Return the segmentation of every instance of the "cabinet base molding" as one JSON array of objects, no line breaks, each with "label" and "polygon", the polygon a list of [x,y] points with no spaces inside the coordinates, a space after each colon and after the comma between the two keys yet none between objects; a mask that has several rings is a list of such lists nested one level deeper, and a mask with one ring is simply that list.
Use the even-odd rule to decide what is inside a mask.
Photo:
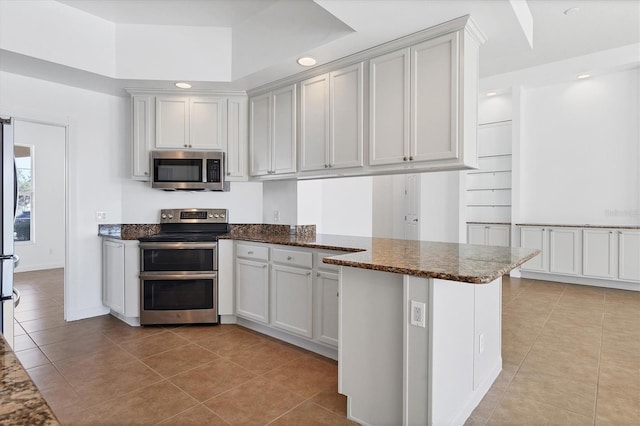
[{"label": "cabinet base molding", "polygon": [[237,324],[237,317],[234,315],[220,315],[219,319],[219,323],[222,324]]},{"label": "cabinet base molding", "polygon": [[112,310],[111,309],[110,314],[115,317],[129,325],[135,327],[139,327],[140,325],[140,318],[138,317],[127,317],[119,313]]},{"label": "cabinet base molding", "polygon": [[569,276],[545,273],[532,272],[521,270],[520,274],[522,278],[546,281],[556,281],[564,283],[600,287],[624,290],[636,291],[640,291],[640,283],[598,279],[583,277]]},{"label": "cabinet base molding", "polygon": [[327,347],[323,345],[303,339],[258,323],[238,317],[236,324],[260,333],[291,344],[321,355],[334,360],[338,360],[338,349]]}]

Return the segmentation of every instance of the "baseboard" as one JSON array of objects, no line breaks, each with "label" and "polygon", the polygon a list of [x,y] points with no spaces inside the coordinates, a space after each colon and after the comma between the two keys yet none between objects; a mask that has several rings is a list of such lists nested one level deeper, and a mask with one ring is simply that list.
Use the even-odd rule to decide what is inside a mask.
[{"label": "baseboard", "polygon": [[499,375],[502,370],[502,358],[500,357],[487,378],[472,394],[466,403],[465,403],[460,411],[451,424],[456,425],[463,425],[482,400],[489,390]]},{"label": "baseboard", "polygon": [[574,276],[570,276],[546,273],[542,273],[526,271],[521,271],[522,278],[533,279],[547,281],[554,281],[573,284],[592,286],[616,289],[635,291],[640,291],[640,283],[629,282],[608,280]]},{"label": "baseboard", "polygon": [[289,334],[255,322],[241,318],[237,318],[237,324],[258,332],[283,341],[321,355],[334,360],[338,360],[338,350],[334,348],[330,348]]},{"label": "baseboard", "polygon": [[119,313],[112,310],[111,309],[110,314],[115,317],[129,325],[135,327],[139,327],[140,325],[140,318],[138,317],[127,317]]},{"label": "baseboard", "polygon": [[220,315],[220,324],[237,324],[237,317],[234,315]]}]

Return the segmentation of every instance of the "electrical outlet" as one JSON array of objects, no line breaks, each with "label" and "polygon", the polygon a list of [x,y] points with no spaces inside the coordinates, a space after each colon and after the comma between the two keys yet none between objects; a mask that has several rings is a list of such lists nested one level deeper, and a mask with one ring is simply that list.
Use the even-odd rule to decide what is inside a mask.
[{"label": "electrical outlet", "polygon": [[479,336],[479,352],[481,355],[484,351],[484,335],[482,332]]},{"label": "electrical outlet", "polygon": [[420,327],[425,328],[425,321],[426,307],[425,303],[418,302],[412,300],[410,304],[410,321],[411,325],[414,325]]},{"label": "electrical outlet", "polygon": [[274,223],[278,223],[280,220],[279,214],[279,210],[274,210],[273,213],[273,217]]},{"label": "electrical outlet", "polygon": [[103,222],[107,220],[107,212],[101,211],[96,211],[96,221],[101,222]]}]

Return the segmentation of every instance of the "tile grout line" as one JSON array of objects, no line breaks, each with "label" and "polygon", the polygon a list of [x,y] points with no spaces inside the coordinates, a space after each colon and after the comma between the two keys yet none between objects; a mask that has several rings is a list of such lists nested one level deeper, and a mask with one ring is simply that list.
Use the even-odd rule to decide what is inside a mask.
[{"label": "tile grout line", "polygon": [[596,385],[596,390],[595,401],[593,409],[593,425],[595,426],[597,417],[598,396],[600,389],[600,376],[602,364],[602,355],[604,336],[604,327],[606,316],[606,307],[607,295],[605,290],[604,295],[604,301],[602,315],[601,327],[600,344],[598,360],[598,371]]},{"label": "tile grout line", "polygon": [[[523,358],[519,364],[515,372],[502,393],[498,401],[494,407],[489,415],[485,424],[488,424],[496,409],[500,405],[503,400],[513,381],[519,372],[527,357],[533,347],[534,346],[547,323],[557,306],[561,298],[564,294],[567,287],[563,285],[562,291],[553,306],[539,331],[536,335],[530,347],[525,354]],[[519,297],[522,292],[520,292],[515,298]],[[527,288],[532,285],[531,283]]]}]

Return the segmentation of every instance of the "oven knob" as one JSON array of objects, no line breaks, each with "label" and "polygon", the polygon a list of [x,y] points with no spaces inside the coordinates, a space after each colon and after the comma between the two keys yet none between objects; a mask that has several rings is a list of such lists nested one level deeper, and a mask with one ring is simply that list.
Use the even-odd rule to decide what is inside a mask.
[{"label": "oven knob", "polygon": [[221,218],[225,218],[225,214],[223,213],[221,214],[220,215]]},{"label": "oven knob", "polygon": [[213,218],[213,214],[211,213],[209,213],[208,216],[209,218]]},{"label": "oven knob", "polygon": [[214,218],[219,218],[220,216],[220,215],[216,213],[215,215],[214,213]]},{"label": "oven knob", "polygon": [[173,214],[169,214],[168,217],[169,219],[173,219]]},{"label": "oven knob", "polygon": [[162,219],[166,219],[167,218],[166,214],[162,214],[161,217]]}]

